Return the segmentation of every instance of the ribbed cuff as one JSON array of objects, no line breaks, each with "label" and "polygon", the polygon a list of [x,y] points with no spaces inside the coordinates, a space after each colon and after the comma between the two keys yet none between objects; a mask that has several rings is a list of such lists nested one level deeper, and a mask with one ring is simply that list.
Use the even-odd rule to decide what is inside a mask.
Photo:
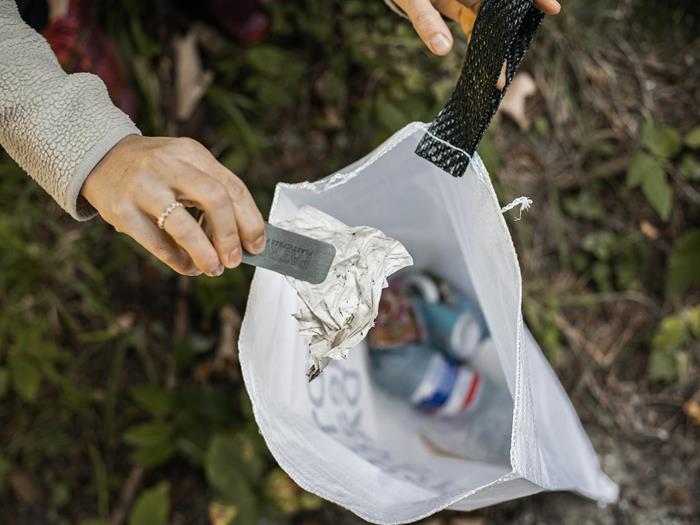
[{"label": "ribbed cuff", "polygon": [[85,221],[94,217],[98,213],[80,193],[86,179],[93,169],[114,146],[125,137],[131,135],[141,135],[140,130],[134,125],[130,123],[113,128],[100,139],[85,155],[76,168],[65,195],[64,209],[78,221]]}]

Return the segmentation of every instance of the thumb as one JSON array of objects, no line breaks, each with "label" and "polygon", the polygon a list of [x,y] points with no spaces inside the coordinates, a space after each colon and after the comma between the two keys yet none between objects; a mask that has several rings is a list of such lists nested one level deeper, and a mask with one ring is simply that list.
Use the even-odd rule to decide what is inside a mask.
[{"label": "thumb", "polygon": [[453,43],[452,35],[439,12],[433,6],[430,0],[395,0],[396,4],[403,10],[411,21],[420,38],[433,53],[440,56],[446,55],[451,50]]}]

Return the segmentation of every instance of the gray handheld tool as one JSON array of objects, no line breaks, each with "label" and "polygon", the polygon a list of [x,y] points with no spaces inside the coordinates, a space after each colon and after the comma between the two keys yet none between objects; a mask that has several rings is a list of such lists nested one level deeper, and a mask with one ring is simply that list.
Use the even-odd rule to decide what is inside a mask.
[{"label": "gray handheld tool", "polygon": [[[265,222],[266,238],[266,248],[261,254],[253,255],[243,250],[242,262],[254,266],[268,269],[272,271],[314,284],[319,284],[325,281],[336,252],[335,248],[332,244],[314,239],[278,227]],[[204,212],[198,211],[195,216],[207,235],[211,235],[206,223]]]},{"label": "gray handheld tool", "polygon": [[332,244],[307,237],[272,225],[266,222],[266,246],[264,251],[256,256],[244,251],[241,262],[251,265],[268,269],[272,271],[314,284],[319,284],[325,281],[336,252],[335,248]]}]

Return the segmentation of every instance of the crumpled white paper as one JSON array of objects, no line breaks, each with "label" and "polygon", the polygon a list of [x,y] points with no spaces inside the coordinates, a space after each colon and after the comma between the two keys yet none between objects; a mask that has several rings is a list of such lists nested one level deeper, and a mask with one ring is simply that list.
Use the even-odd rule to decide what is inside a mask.
[{"label": "crumpled white paper", "polygon": [[336,248],[336,254],[325,282],[316,285],[286,276],[300,298],[300,309],[294,316],[298,321],[300,335],[310,336],[309,348],[313,363],[307,374],[310,381],[314,378],[334,359],[346,358],[349,350],[358,344],[367,334],[377,316],[382,289],[388,286],[387,277],[400,269],[413,264],[412,258],[403,245],[379,230],[368,226],[351,227],[311,206],[303,206],[294,218],[278,225],[283,228],[322,241],[330,243]]}]

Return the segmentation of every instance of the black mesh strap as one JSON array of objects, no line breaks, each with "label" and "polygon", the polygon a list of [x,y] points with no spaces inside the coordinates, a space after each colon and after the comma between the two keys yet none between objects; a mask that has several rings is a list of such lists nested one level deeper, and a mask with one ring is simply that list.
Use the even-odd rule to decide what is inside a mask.
[{"label": "black mesh strap", "polygon": [[[460,78],[445,107],[440,111],[416,149],[417,154],[454,176],[462,176],[469,163],[469,159],[460,149],[472,155],[488,126],[505,92],[512,80],[544,15],[532,5],[532,0],[484,0],[477,19]],[[505,59],[507,64],[505,89],[499,90],[495,87]]]}]

